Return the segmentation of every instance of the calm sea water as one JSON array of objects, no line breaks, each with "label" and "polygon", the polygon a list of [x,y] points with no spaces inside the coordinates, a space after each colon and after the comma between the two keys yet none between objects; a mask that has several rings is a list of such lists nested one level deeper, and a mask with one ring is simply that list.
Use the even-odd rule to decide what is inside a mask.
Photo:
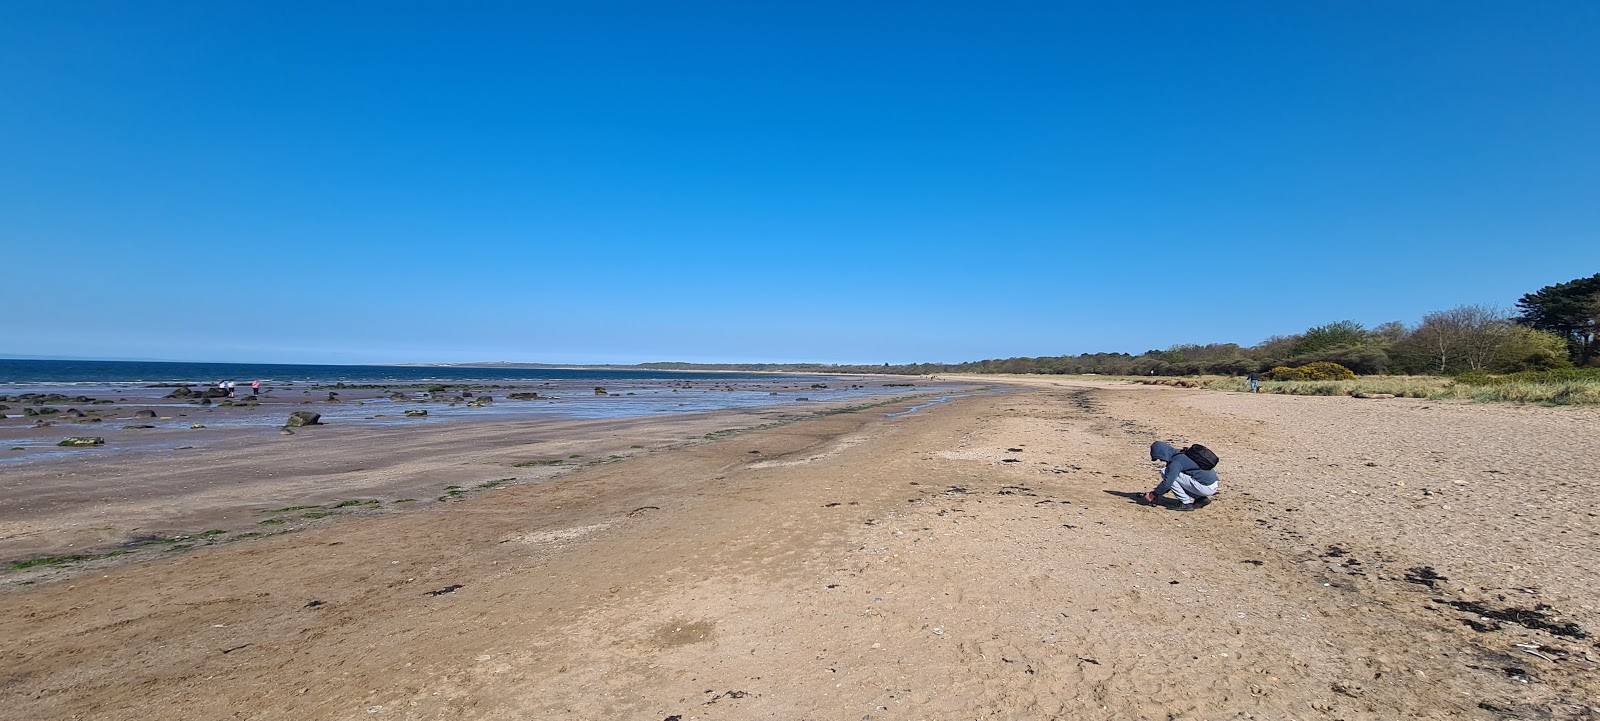
[{"label": "calm sea water", "polygon": [[637,380],[700,380],[771,379],[773,374],[680,372],[639,369],[538,369],[384,366],[102,361],[0,359],[0,384],[35,385],[169,383],[211,384],[221,380],[277,382],[392,384],[475,381],[494,382],[530,381]]},{"label": "calm sea water", "polygon": [[[192,444],[219,429],[254,428],[271,434],[284,421],[284,413],[310,403],[328,425],[424,425],[490,418],[611,419],[796,404],[802,408],[839,402],[862,402],[956,386],[918,381],[914,391],[901,380],[749,373],[705,373],[626,369],[600,370],[91,361],[0,359],[0,396],[45,391],[118,401],[110,406],[84,406],[110,415],[92,427],[93,435],[106,439],[99,452]],[[355,402],[328,403],[316,387],[336,384],[408,386],[431,383],[536,386],[541,398],[515,400],[499,393],[486,408],[437,402],[424,390],[412,388],[396,399],[382,393],[350,396]],[[0,465],[87,452],[55,446],[60,437],[34,429],[36,420],[10,412],[0,425]],[[235,380],[245,396],[251,380],[263,381],[262,406],[246,411],[162,401],[172,384],[212,385],[219,380]],[[133,410],[143,407],[161,408],[160,419],[141,419],[131,428]],[[429,415],[419,419],[405,418],[403,410],[425,408]],[[63,421],[56,427],[69,436],[81,428]],[[590,389],[603,385],[611,392],[603,397]],[[210,431],[194,431],[196,422]]]}]

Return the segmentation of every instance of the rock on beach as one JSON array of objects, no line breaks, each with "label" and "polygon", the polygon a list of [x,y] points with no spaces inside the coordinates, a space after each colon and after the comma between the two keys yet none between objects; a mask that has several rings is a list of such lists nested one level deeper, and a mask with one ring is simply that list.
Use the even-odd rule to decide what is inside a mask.
[{"label": "rock on beach", "polygon": [[320,424],[320,414],[308,411],[296,411],[289,414],[285,427],[292,428]]}]

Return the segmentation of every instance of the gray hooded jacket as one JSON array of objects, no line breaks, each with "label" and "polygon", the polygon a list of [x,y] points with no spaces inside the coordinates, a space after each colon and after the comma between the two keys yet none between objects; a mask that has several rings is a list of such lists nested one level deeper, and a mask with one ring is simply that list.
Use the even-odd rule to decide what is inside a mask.
[{"label": "gray hooded jacket", "polygon": [[1214,486],[1220,481],[1214,470],[1204,470],[1179,449],[1169,444],[1158,441],[1151,446],[1151,459],[1155,461],[1166,462],[1161,484],[1153,491],[1158,495],[1167,492],[1180,475],[1187,475],[1196,483],[1206,486]]}]

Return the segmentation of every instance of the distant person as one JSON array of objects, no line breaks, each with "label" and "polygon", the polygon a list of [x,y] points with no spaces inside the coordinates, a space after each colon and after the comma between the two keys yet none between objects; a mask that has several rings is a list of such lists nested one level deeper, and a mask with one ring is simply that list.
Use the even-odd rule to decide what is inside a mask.
[{"label": "distant person", "polygon": [[226,381],[226,394],[229,399],[235,397],[235,382],[231,380]]},{"label": "distant person", "polygon": [[1196,504],[1205,505],[1218,493],[1218,476],[1213,470],[1218,461],[1214,453],[1202,445],[1193,445],[1181,450],[1167,443],[1158,441],[1152,444],[1150,451],[1151,460],[1167,464],[1161,475],[1161,483],[1154,489],[1144,494],[1143,499],[1146,504],[1155,505],[1161,497],[1170,491],[1180,503],[1174,510],[1189,511],[1196,509]]},{"label": "distant person", "polygon": [[1252,393],[1259,393],[1259,387],[1260,375],[1258,371],[1252,370],[1247,375],[1250,391]]},{"label": "distant person", "polygon": [[217,383],[216,387],[219,392],[219,396],[225,396],[227,393],[227,382],[224,380]]},{"label": "distant person", "polygon": [[259,395],[261,384],[259,380],[253,380],[251,386],[252,392],[252,396],[254,397]]}]

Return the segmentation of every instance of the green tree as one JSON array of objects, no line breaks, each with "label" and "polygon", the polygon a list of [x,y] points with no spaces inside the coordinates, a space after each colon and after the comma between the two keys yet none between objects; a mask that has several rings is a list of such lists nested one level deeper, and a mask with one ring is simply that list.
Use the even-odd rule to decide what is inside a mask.
[{"label": "green tree", "polygon": [[1510,335],[1497,351],[1490,365],[1491,370],[1503,373],[1511,373],[1523,371],[1546,370],[1571,366],[1566,339],[1557,334],[1520,325],[1511,327]]},{"label": "green tree", "polygon": [[1518,322],[1535,329],[1556,333],[1567,340],[1572,360],[1580,364],[1586,364],[1600,352],[1600,342],[1596,339],[1600,330],[1600,272],[1593,276],[1543,287],[1535,292],[1524,295],[1516,304],[1521,311]]},{"label": "green tree", "polygon": [[1307,355],[1340,346],[1356,347],[1364,344],[1368,339],[1368,334],[1362,325],[1352,320],[1343,320],[1308,329],[1294,346],[1293,355]]},{"label": "green tree", "polygon": [[1369,344],[1388,346],[1398,342],[1404,338],[1409,331],[1401,321],[1391,321],[1379,325],[1368,331],[1368,340]]}]

